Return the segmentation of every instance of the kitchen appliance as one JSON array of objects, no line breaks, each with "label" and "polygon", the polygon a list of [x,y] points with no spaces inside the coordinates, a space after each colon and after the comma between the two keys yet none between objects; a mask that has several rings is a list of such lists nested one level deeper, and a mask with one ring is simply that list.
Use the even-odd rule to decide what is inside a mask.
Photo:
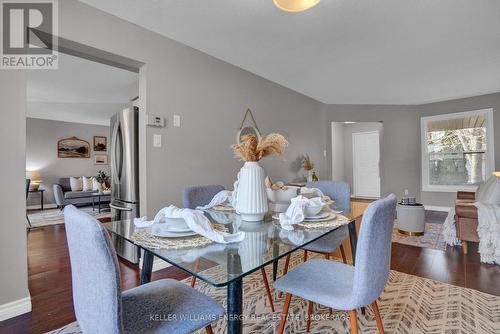
[{"label": "kitchen appliance", "polygon": [[[117,113],[111,118],[110,129],[110,150],[111,184],[111,220],[116,229],[127,229],[127,225],[122,223],[125,220],[131,220],[139,216],[139,199],[138,146],[138,108],[134,107]],[[135,264],[139,263],[140,252],[138,247],[120,237],[113,234],[111,237],[117,254],[121,257]],[[123,231],[119,234],[128,233],[130,231]]]}]

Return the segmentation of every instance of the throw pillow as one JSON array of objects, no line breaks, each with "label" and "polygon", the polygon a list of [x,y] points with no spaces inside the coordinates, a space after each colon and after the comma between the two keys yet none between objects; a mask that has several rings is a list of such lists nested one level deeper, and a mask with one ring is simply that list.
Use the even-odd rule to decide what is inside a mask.
[{"label": "throw pillow", "polygon": [[82,191],[83,189],[83,181],[81,177],[70,177],[70,183],[71,191]]},{"label": "throw pillow", "polygon": [[83,187],[83,191],[93,191],[93,177],[89,177],[83,176],[82,179]]}]

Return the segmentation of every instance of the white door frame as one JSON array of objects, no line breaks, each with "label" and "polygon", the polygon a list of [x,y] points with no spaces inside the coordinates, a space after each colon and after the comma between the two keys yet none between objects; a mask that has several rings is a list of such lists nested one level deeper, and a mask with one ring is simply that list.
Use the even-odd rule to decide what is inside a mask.
[{"label": "white door frame", "polygon": [[377,166],[378,164],[378,196],[376,196],[376,198],[380,198],[381,190],[381,186],[380,165],[380,156],[381,152],[380,147],[380,131],[368,131],[364,132],[360,132],[352,133],[352,147],[353,155],[352,153],[353,163],[353,193],[354,197],[359,195],[355,193],[357,183],[356,178],[356,157],[354,144],[355,142],[355,136],[361,135],[372,134],[377,134],[378,140],[378,156],[379,160]]}]

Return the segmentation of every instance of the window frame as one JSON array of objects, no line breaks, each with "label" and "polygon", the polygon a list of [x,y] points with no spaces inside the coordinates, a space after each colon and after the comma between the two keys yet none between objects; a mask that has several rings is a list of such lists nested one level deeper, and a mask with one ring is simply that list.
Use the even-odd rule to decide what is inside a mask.
[{"label": "window frame", "polygon": [[430,121],[454,119],[454,118],[475,116],[480,115],[484,116],[486,120],[486,133],[487,147],[485,156],[486,158],[486,176],[491,175],[495,169],[494,131],[493,116],[493,108],[486,108],[477,110],[451,113],[421,117],[421,181],[422,191],[431,192],[446,192],[469,191],[475,191],[478,187],[475,185],[431,185],[429,182],[429,154],[427,150],[426,136],[427,132],[427,125]]}]

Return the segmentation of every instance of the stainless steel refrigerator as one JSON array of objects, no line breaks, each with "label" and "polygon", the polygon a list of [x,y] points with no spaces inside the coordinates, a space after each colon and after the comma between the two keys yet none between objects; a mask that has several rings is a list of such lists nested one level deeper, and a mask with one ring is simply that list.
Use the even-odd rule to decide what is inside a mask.
[{"label": "stainless steel refrigerator", "polygon": [[[137,106],[117,113],[111,118],[110,135],[111,191],[111,201],[110,205],[111,209],[112,221],[117,229],[121,229],[127,234],[127,227],[120,221],[127,220],[131,220],[136,217],[139,217],[139,184],[138,161],[138,111]],[[113,243],[119,256],[133,263],[138,263],[140,254],[139,249],[131,243],[115,236],[112,236]]]}]

